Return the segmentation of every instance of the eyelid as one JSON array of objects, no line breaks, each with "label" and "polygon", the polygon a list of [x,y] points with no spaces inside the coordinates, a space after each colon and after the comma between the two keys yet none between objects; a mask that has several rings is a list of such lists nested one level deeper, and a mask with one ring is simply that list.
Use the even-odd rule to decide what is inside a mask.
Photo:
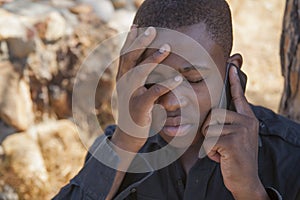
[{"label": "eyelid", "polygon": [[199,83],[205,80],[203,79],[205,78],[203,78],[199,79],[194,81],[195,80],[188,80],[188,82],[193,83]]},{"label": "eyelid", "polygon": [[198,65],[194,64],[196,65],[191,65],[187,67],[183,68],[183,71],[187,71],[186,72],[195,70],[200,72],[201,73],[207,71],[208,71],[211,69],[205,65]]}]

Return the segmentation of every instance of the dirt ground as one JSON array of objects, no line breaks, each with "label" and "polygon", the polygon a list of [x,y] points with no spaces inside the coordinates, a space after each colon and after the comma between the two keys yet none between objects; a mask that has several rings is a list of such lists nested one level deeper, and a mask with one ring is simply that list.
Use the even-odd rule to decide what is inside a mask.
[{"label": "dirt ground", "polygon": [[248,82],[246,94],[250,103],[262,105],[277,111],[280,101],[284,83],[281,74],[280,56],[279,55],[281,31],[285,5],[285,1],[281,0],[228,0],[233,13],[234,35],[234,47],[233,52],[238,52],[242,54],[244,58],[244,62],[243,69],[248,76]]}]

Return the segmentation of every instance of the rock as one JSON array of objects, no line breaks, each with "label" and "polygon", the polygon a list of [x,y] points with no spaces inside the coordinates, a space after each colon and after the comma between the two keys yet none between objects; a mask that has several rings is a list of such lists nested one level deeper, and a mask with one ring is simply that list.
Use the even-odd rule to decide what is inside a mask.
[{"label": "rock", "polygon": [[[96,118],[95,113],[97,113],[102,128],[109,123],[113,122],[112,116],[110,114],[110,102],[111,94],[115,84],[115,75],[118,67],[113,63],[114,66],[107,68],[111,63],[113,61],[118,58],[120,47],[120,40],[112,39],[116,32],[116,31],[107,29],[107,27],[102,26],[102,28],[97,31],[90,31],[88,37],[92,41],[91,44],[95,43],[100,44],[95,48],[86,56],[84,61],[81,66],[80,70],[76,75],[74,82],[75,82],[72,93],[72,105],[73,117],[78,125],[89,134],[84,137],[85,140],[88,144],[93,138],[99,134],[99,123]],[[106,33],[106,37],[111,39],[99,38],[98,32]],[[81,33],[82,29],[76,33],[80,36],[86,36]]]},{"label": "rock", "polygon": [[32,102],[30,94],[30,90],[29,86],[19,73],[15,71],[14,67],[9,61],[4,63],[0,63],[0,85],[6,87],[0,87],[0,118],[6,123],[11,126],[20,131],[22,130],[26,130],[29,126],[33,124],[34,116],[32,109]]},{"label": "rock", "polygon": [[8,3],[12,1],[13,0],[0,0],[0,6],[6,3]]},{"label": "rock", "polygon": [[4,154],[4,150],[2,146],[0,144],[0,156],[1,158]]},{"label": "rock", "polygon": [[[40,149],[43,156],[46,167],[49,174],[48,184],[51,185],[51,189],[48,194],[48,198],[39,198],[42,199],[50,199],[58,192],[61,187],[69,182],[69,180],[75,176],[83,165],[86,153],[86,149],[83,145],[80,138],[83,133],[78,131],[77,127],[69,120],[62,120],[58,121],[51,121],[40,124],[33,129],[29,130],[27,133],[33,137],[37,137]],[[38,189],[43,190],[43,187]]]},{"label": "rock", "polygon": [[111,0],[113,4],[116,9],[124,8],[128,2],[128,0]]},{"label": "rock", "polygon": [[77,173],[83,164],[86,151],[78,135],[78,130],[74,124],[67,120],[63,120],[59,121],[50,121],[39,124],[25,132],[12,135],[7,137],[2,144],[5,155],[4,166],[0,164],[1,173],[4,176],[0,179],[15,188],[22,199],[28,200],[33,198],[38,199],[51,199],[59,190],[65,184]]},{"label": "rock", "polygon": [[29,40],[29,41],[19,38],[9,38],[6,40],[9,54],[9,59],[12,61],[23,59],[26,59],[29,55],[31,53],[35,51],[35,44],[33,40]]},{"label": "rock", "polygon": [[92,9],[91,5],[85,4],[80,4],[76,5],[70,8],[70,11],[75,14],[87,14],[92,12],[93,11],[93,7]]},{"label": "rock", "polygon": [[59,119],[67,118],[71,116],[72,115],[70,99],[69,100],[69,95],[66,90],[65,90],[61,88],[57,85],[50,85],[49,88],[49,98],[51,106],[53,110],[57,115]]},{"label": "rock", "polygon": [[144,1],[145,0],[134,0],[134,4],[136,8],[139,8]]},{"label": "rock", "polygon": [[8,12],[2,9],[0,9],[0,41],[3,40],[5,40],[9,38],[18,38],[25,39],[26,37],[26,29],[24,25],[21,21],[19,17]]},{"label": "rock", "polygon": [[78,26],[79,22],[78,18],[76,17],[78,16],[73,13],[72,13],[67,9],[62,9],[60,12],[60,13],[64,18],[67,23],[66,22],[66,26],[65,35],[68,36],[72,36],[74,33],[74,27]]},{"label": "rock", "polygon": [[57,12],[50,12],[44,20],[40,22],[35,25],[39,34],[40,38],[48,42],[55,41],[61,38],[65,35],[66,31],[66,22],[64,18]]},{"label": "rock", "polygon": [[66,22],[64,18],[57,12],[53,12],[49,14],[46,20],[47,26],[47,30],[45,34],[45,37],[46,41],[53,41],[57,40],[61,38],[65,35],[66,26]]},{"label": "rock", "polygon": [[[39,147],[37,141],[33,140],[32,137],[25,133],[17,133],[19,134],[14,134],[7,137],[2,144],[5,154],[5,164],[4,169],[11,169],[9,174],[9,170],[5,170],[4,176],[9,176],[10,173],[12,177],[3,177],[5,181],[9,184],[14,186],[18,191],[18,193],[27,193],[32,195],[36,197],[40,195],[40,188],[44,188],[47,192],[47,185],[49,176]],[[23,183],[20,185],[13,185],[17,182]]]},{"label": "rock", "polygon": [[[7,136],[12,134],[16,132],[17,130],[10,126],[5,123],[5,122],[0,119],[0,145],[2,142]],[[1,157],[1,153],[0,154]],[[1,149],[0,151],[1,152]]]},{"label": "rock", "polygon": [[114,13],[114,7],[111,1],[109,0],[80,0],[81,3],[84,3],[90,5],[93,9],[96,14],[102,21],[107,22],[113,17]]},{"label": "rock", "polygon": [[4,41],[1,42],[0,40],[0,62],[3,62],[9,60],[9,54],[7,45],[8,44]]},{"label": "rock", "polygon": [[3,8],[8,11],[17,15],[22,19],[29,18],[32,22],[37,21],[44,17],[49,13],[55,11],[56,9],[52,6],[48,4],[40,2],[34,2],[31,0],[25,0],[19,1],[21,0],[15,0],[10,3],[3,5]]},{"label": "rock", "polygon": [[40,80],[42,83],[51,81],[53,77],[53,75],[57,74],[58,70],[58,67],[56,59],[56,50],[60,47],[57,45],[44,45],[37,37],[36,42],[36,53],[30,55],[27,60],[27,64],[30,68],[32,72],[36,79]]},{"label": "rock", "polygon": [[10,186],[4,183],[0,183],[0,199],[3,200],[17,200],[19,199],[18,195],[14,189]]},{"label": "rock", "polygon": [[121,9],[116,11],[114,17],[111,21],[109,21],[108,25],[113,28],[121,32],[129,31],[131,25],[133,21],[135,14],[135,13],[136,12],[132,11]]},{"label": "rock", "polygon": [[[3,148],[1,144],[0,146],[0,164],[3,165],[3,161],[5,157],[4,149]],[[0,187],[1,188],[1,185]],[[0,190],[1,190],[2,189],[0,189]],[[1,198],[0,197],[0,199],[1,199]]]},{"label": "rock", "polygon": [[77,3],[72,0],[51,0],[51,5],[52,5],[57,8],[69,8],[76,5],[76,4]]}]

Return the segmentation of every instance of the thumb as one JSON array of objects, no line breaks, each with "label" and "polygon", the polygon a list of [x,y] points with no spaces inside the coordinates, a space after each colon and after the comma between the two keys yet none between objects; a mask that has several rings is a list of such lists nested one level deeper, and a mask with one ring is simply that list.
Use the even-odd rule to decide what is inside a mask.
[{"label": "thumb", "polygon": [[230,74],[229,72],[230,80],[230,88],[231,92],[232,100],[235,106],[237,112],[241,114],[249,116],[253,116],[254,115],[248,102],[244,94],[244,91],[242,87],[241,82],[239,75],[239,70],[236,66],[232,65],[230,68]]}]

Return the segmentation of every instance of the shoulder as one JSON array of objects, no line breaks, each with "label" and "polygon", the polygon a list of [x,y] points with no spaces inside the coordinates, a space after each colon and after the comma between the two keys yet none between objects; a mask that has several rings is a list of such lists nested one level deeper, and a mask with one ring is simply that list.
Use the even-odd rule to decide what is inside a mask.
[{"label": "shoulder", "polygon": [[297,199],[300,192],[300,173],[297,169],[300,163],[300,124],[295,122],[275,113],[272,111],[264,107],[252,106],[254,112],[260,123],[260,133],[261,145],[259,149],[259,173],[264,185],[267,187],[275,188],[283,195],[284,199]]},{"label": "shoulder", "polygon": [[260,135],[263,137],[277,137],[283,141],[289,144],[300,148],[300,124],[285,117],[275,113],[271,110],[260,106],[252,106],[252,109],[260,123]]}]

